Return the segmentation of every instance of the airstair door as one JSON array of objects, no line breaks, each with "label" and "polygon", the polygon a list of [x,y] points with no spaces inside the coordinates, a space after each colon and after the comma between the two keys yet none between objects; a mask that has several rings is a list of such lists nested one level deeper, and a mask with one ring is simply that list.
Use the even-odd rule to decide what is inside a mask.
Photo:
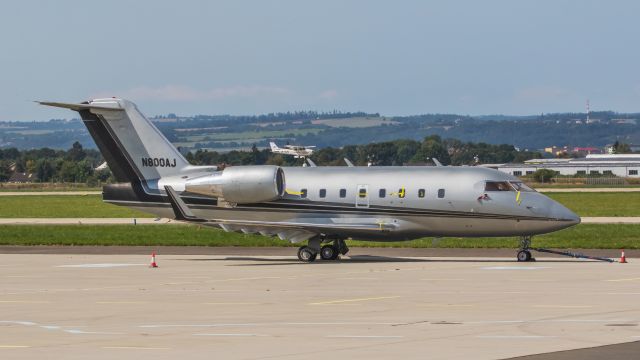
[{"label": "airstair door", "polygon": [[355,204],[357,208],[368,208],[369,206],[369,198],[368,185],[364,185],[360,184],[361,185],[357,185],[356,199],[356,203]]}]

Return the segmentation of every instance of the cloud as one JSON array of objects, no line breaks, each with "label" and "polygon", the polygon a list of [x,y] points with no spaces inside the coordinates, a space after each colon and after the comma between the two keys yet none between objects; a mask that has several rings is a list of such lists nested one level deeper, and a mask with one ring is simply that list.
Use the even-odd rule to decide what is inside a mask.
[{"label": "cloud", "polygon": [[206,90],[195,89],[191,87],[183,85],[167,85],[159,87],[149,87],[145,86],[132,88],[127,90],[100,94],[95,97],[116,96],[138,100],[167,101],[181,102],[200,101],[209,101],[222,100],[234,98],[250,98],[279,97],[288,95],[292,92],[286,88],[274,86],[252,85],[238,85],[230,87],[223,87]]},{"label": "cloud", "polygon": [[336,90],[332,89],[328,89],[320,93],[319,98],[326,100],[331,100],[335,99],[338,95],[338,93]]}]

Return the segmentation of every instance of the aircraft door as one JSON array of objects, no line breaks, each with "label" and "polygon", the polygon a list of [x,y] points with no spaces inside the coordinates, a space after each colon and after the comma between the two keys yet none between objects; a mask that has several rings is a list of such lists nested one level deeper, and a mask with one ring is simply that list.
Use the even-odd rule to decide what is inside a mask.
[{"label": "aircraft door", "polygon": [[356,207],[361,208],[368,208],[369,206],[369,198],[368,185],[364,185],[360,184],[361,185],[357,185],[356,198],[356,204],[355,202]]}]

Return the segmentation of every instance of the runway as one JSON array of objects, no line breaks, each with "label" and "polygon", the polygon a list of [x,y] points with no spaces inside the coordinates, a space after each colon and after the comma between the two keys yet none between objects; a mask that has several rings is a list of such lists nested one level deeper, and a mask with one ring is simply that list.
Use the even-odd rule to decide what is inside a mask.
[{"label": "runway", "polygon": [[353,255],[352,259],[304,264],[289,256],[264,256],[250,252],[246,255],[158,255],[159,268],[149,268],[147,255],[23,254],[0,254],[0,358],[110,359],[114,358],[193,359],[327,359],[391,359],[495,359],[629,342],[640,340],[639,263],[624,264],[545,258],[533,263],[517,263],[510,258],[396,257]]}]

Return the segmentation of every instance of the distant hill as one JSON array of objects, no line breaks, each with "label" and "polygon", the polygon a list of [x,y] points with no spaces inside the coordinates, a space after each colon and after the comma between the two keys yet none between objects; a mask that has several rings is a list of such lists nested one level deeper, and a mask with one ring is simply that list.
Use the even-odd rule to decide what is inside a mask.
[{"label": "distant hill", "polygon": [[[464,141],[483,142],[491,144],[512,144],[521,149],[539,149],[553,145],[586,146],[602,146],[618,141],[629,143],[640,143],[640,113],[592,112],[588,124],[584,113],[559,113],[523,116],[495,115],[473,116],[450,114],[432,114],[398,117],[387,117],[362,112],[350,113],[335,112],[321,113],[310,111],[300,111],[250,116],[212,115],[199,115],[191,117],[181,117],[171,114],[152,119],[168,139],[185,151],[203,149],[222,151],[251,148],[254,144],[260,147],[266,147],[271,139],[280,144],[293,143],[331,147],[404,139],[420,140],[429,135],[438,135],[445,139],[454,138]],[[81,121],[77,120],[51,120],[47,122],[0,122],[0,148],[15,147],[21,149],[29,149],[47,147],[55,149],[68,149],[77,140],[86,148],[96,147]]]}]

